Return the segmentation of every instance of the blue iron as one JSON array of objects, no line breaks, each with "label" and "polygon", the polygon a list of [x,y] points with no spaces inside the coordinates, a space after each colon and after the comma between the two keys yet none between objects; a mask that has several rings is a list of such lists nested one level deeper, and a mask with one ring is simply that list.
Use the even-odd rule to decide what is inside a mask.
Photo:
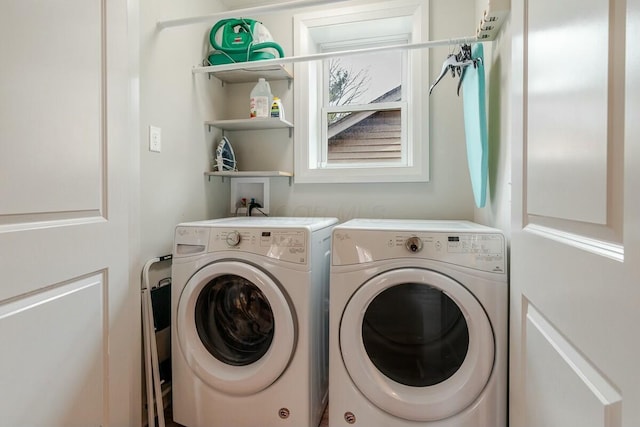
[{"label": "blue iron", "polygon": [[228,171],[237,171],[237,164],[235,154],[231,145],[227,137],[225,135],[219,143],[216,149],[215,155],[214,170],[219,172]]}]

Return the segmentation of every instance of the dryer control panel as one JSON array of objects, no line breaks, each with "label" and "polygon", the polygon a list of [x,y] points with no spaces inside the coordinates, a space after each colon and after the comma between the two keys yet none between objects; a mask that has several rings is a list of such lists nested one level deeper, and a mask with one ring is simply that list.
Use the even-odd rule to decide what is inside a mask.
[{"label": "dryer control panel", "polygon": [[506,273],[506,241],[504,235],[500,233],[414,232],[381,230],[341,229],[336,228],[333,235],[332,264],[337,266],[344,265],[361,264],[378,261],[405,258],[427,259],[444,262],[494,273]]}]

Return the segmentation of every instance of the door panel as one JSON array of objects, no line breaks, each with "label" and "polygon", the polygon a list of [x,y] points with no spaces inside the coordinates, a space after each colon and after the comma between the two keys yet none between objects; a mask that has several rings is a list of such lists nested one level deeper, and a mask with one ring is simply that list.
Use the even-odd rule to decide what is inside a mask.
[{"label": "door panel", "polygon": [[[82,211],[95,217],[101,210],[103,173],[104,109],[105,96],[104,92],[103,45],[102,5],[100,1],[52,1],[43,5],[39,2],[14,0],[3,3],[3,24],[0,33],[8,49],[3,54],[3,78],[0,82],[2,95],[2,115],[0,119],[3,140],[17,143],[0,145],[0,168],[7,177],[22,184],[18,186],[0,186],[0,214],[4,223],[23,223],[45,218],[51,220],[78,216]],[[77,20],[69,20],[73,16],[82,16]],[[10,25],[16,21],[25,25]]]},{"label": "door panel", "polygon": [[[621,396],[590,362],[583,357],[572,344],[565,339],[535,308],[532,304],[525,303],[526,322],[524,326],[526,339],[525,348],[532,352],[525,354],[526,375],[525,393],[530,404],[527,409],[526,419],[535,421],[542,426],[620,426],[621,414]],[[558,410],[558,402],[562,403],[561,410]]]},{"label": "door panel", "polygon": [[513,112],[513,185],[511,268],[511,325],[510,422],[513,427],[537,425],[554,426],[584,425],[603,426],[639,426],[640,412],[633,403],[640,399],[635,355],[640,349],[634,326],[640,324],[636,301],[640,301],[640,233],[636,224],[640,205],[637,189],[639,158],[635,142],[638,138],[638,61],[625,52],[638,37],[638,1],[597,0],[560,2],[549,0],[520,0],[512,2],[514,107]]},{"label": "door panel", "polygon": [[525,103],[526,127],[524,135],[526,143],[526,191],[525,202],[526,222],[573,234],[572,240],[582,240],[575,236],[620,243],[622,234],[622,168],[616,167],[620,162],[623,149],[624,103],[624,55],[618,46],[624,46],[624,3],[601,0],[556,2],[543,0],[538,2],[528,1],[526,5],[526,60]]},{"label": "door panel", "polygon": [[130,189],[137,188],[137,144],[132,144],[129,51],[128,1],[124,0],[54,0],[43,3],[35,0],[6,0],[0,4],[0,54],[4,62],[0,72],[0,266],[3,281],[0,290],[0,389],[6,391],[0,405],[0,425],[95,426],[138,425],[140,417],[139,362],[139,284],[129,282],[130,239],[135,230],[130,229]]},{"label": "door panel", "polygon": [[[2,399],[3,425],[26,425],[41,426],[50,425],[52,419],[64,426],[83,426],[94,425],[103,418],[105,405],[106,368],[104,357],[107,337],[105,307],[104,271],[86,278],[80,278],[4,304],[0,306],[0,334],[3,344],[3,365],[13,367],[2,374],[5,381],[11,385],[11,399]],[[64,387],[65,393],[57,392]]]},{"label": "door panel", "polygon": [[607,224],[607,125],[608,72],[609,6],[606,0],[589,1],[586,5],[580,0],[556,1],[527,1],[528,20],[527,47],[527,162],[527,209],[529,214],[601,224]]}]

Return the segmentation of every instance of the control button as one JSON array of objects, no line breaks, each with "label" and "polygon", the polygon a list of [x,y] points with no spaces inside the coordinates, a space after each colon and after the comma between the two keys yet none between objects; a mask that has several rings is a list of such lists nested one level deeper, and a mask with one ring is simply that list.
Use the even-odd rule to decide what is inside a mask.
[{"label": "control button", "polygon": [[423,246],[422,241],[419,237],[414,236],[409,238],[405,241],[405,247],[411,252],[416,253],[420,251],[421,251]]},{"label": "control button", "polygon": [[236,246],[240,243],[241,239],[241,234],[237,231],[232,231],[227,234],[226,239],[226,243],[230,246]]}]

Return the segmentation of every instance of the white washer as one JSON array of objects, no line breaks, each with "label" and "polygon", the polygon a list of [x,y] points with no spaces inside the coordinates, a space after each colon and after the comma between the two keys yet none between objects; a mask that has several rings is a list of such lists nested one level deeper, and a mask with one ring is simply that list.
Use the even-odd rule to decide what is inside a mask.
[{"label": "white washer", "polygon": [[333,427],[354,425],[372,427],[505,427],[507,422],[507,347],[508,291],[506,248],[505,238],[499,230],[468,222],[454,221],[376,220],[354,219],[333,229],[330,293],[330,333],[329,424]]},{"label": "white washer", "polygon": [[275,218],[235,217],[215,220],[179,224],[175,232],[172,271],[172,388],[174,421],[189,427],[268,426],[317,426],[327,401],[328,363],[328,288],[331,229],[338,220],[334,218]]}]

